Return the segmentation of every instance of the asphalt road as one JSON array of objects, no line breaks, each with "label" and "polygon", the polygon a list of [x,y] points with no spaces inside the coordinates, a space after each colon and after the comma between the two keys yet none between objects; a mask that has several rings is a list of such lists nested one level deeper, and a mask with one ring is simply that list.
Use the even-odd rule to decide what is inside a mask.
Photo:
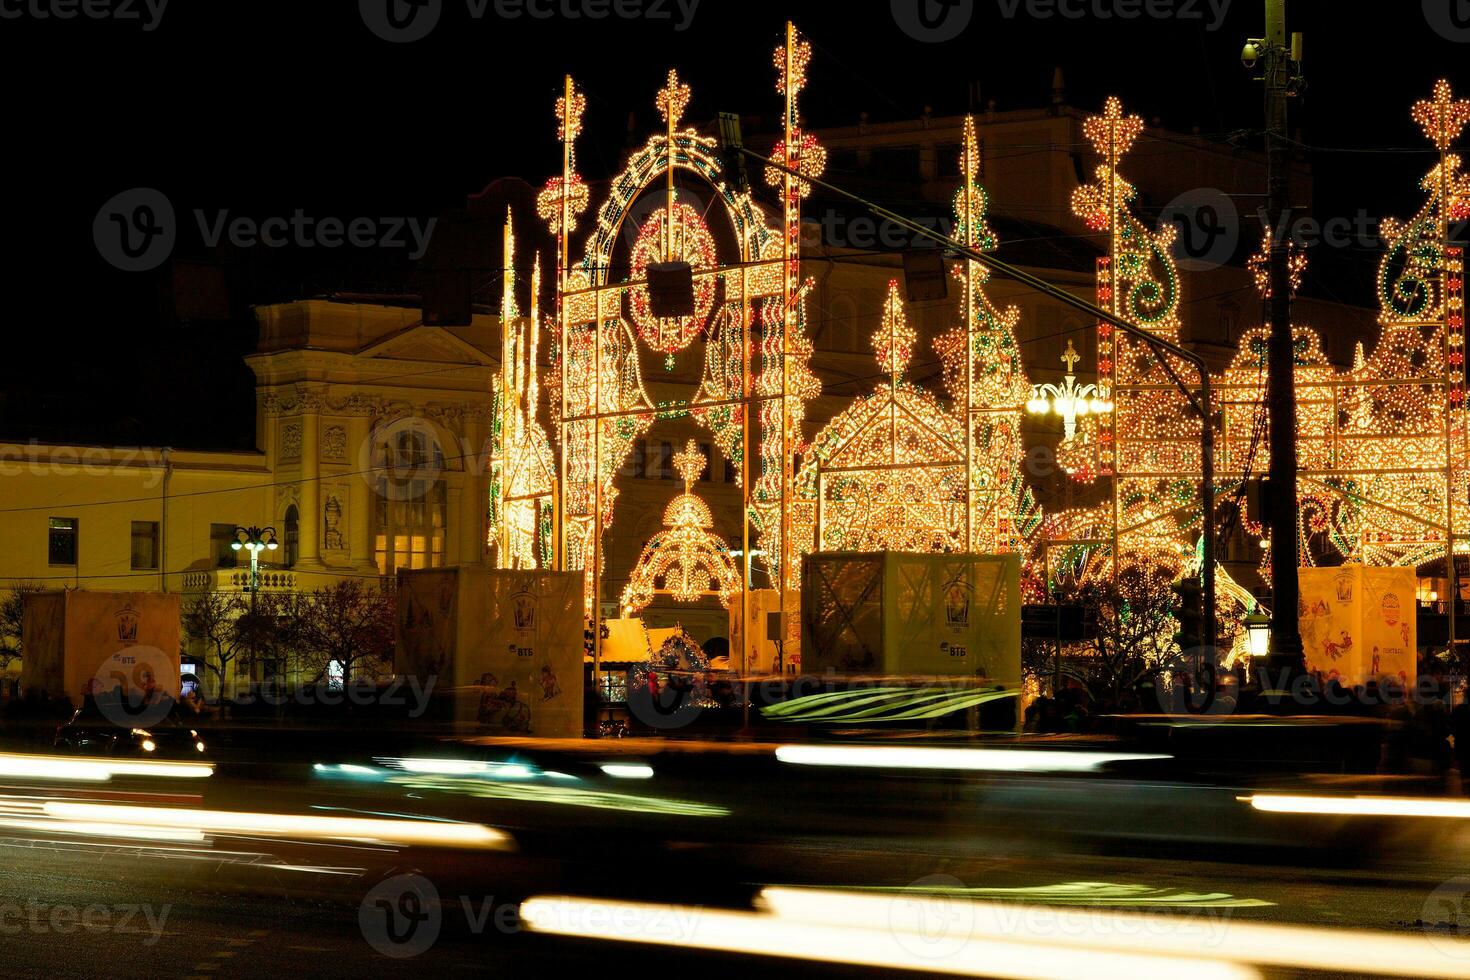
[{"label": "asphalt road", "polygon": [[[514,904],[494,894],[493,875],[474,894],[443,894],[437,938],[422,951],[384,944],[381,931],[363,925],[360,905],[347,898],[306,897],[264,886],[245,887],[221,873],[220,888],[168,860],[90,853],[87,847],[0,843],[0,923],[7,977],[296,977],[349,978],[419,976],[543,976],[586,967],[601,975],[659,965],[660,974],[684,959],[703,976],[748,976],[752,968],[779,975],[831,975],[832,969],[728,954],[681,957],[648,948],[594,945],[528,935],[514,930]],[[1230,943],[1230,927],[1239,922],[1282,922],[1417,934],[1436,881],[1376,872],[1260,868],[1200,860],[1065,855],[1052,858],[964,857],[914,841],[897,841],[880,851],[846,839],[748,848],[740,861],[762,885],[813,880],[813,869],[826,869],[834,879],[888,887],[939,881],[1002,889],[1089,882],[1131,886],[1157,896],[1209,893],[1268,904],[1198,912],[1221,943]],[[630,877],[679,875],[678,866],[640,868],[631,860]]]},{"label": "asphalt road", "polygon": [[[1255,942],[1247,926],[1258,922],[1470,940],[1470,832],[1457,820],[1361,820],[1262,815],[1241,802],[1243,789],[1153,768],[1104,774],[909,774],[781,767],[757,747],[645,751],[638,745],[592,746],[573,753],[516,751],[518,771],[489,779],[382,770],[372,777],[338,769],[372,762],[370,752],[353,762],[223,767],[208,779],[162,783],[128,777],[93,786],[0,780],[0,964],[6,977],[387,977],[692,975],[701,979],[765,976],[877,976],[881,971],[752,955],[737,943],[702,949],[563,939],[521,930],[516,910],[531,895],[570,894],[746,910],[762,887],[842,888],[880,896],[895,927],[908,916],[937,916],[939,950],[966,924],[935,890],[972,900],[1024,903],[1035,927],[1063,930],[1045,916],[1089,915],[1089,926],[1116,932],[1133,911],[1172,916],[1199,932],[1209,952]],[[225,833],[186,843],[58,831],[20,819],[40,800],[122,802],[234,811],[415,816],[477,821],[511,835],[515,848],[475,853]],[[647,778],[605,778],[596,763],[641,761],[653,771]],[[1470,977],[1470,953],[1462,953],[1445,970]],[[1320,792],[1320,780],[1291,785]]]}]

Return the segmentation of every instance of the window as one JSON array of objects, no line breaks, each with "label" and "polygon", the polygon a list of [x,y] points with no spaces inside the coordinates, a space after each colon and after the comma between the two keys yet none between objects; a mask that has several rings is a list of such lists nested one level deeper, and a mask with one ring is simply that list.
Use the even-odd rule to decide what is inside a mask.
[{"label": "window", "polygon": [[131,570],[157,570],[159,566],[159,523],[151,521],[132,521],[131,526]]},{"label": "window", "polygon": [[711,462],[712,458],[711,445],[706,443],[700,443],[699,450],[704,459],[704,464],[698,479],[701,482],[712,482],[713,476]]},{"label": "window", "polygon": [[237,525],[212,523],[210,527],[211,551],[217,568],[232,568],[237,566],[237,552],[232,548],[232,544],[237,540],[235,532]]},{"label": "window", "polygon": [[660,453],[658,467],[658,478],[666,480],[672,479],[674,475],[673,468],[673,459],[674,451],[671,443],[666,441],[660,443]]},{"label": "window", "polygon": [[294,567],[299,553],[299,514],[297,506],[292,503],[285,513],[283,522],[285,531],[284,536],[284,562],[286,567]]},{"label": "window", "polygon": [[736,482],[737,478],[736,468],[734,464],[729,458],[723,459],[724,482],[728,484],[732,484]]},{"label": "window", "polygon": [[395,575],[398,569],[415,569],[444,566],[445,561],[447,498],[445,484],[439,480],[431,484],[424,480],[403,481],[379,479],[374,510],[375,557],[381,575]]},{"label": "window", "polygon": [[639,439],[635,440],[631,454],[630,464],[632,477],[641,478],[647,476],[647,467],[646,463],[648,450],[646,439]]},{"label": "window", "polygon": [[55,566],[76,566],[78,550],[78,520],[74,518],[50,518],[48,540],[48,564]]},{"label": "window", "polygon": [[921,175],[921,157],[918,146],[914,145],[876,147],[872,154],[872,168],[873,176],[886,180],[917,182]]}]

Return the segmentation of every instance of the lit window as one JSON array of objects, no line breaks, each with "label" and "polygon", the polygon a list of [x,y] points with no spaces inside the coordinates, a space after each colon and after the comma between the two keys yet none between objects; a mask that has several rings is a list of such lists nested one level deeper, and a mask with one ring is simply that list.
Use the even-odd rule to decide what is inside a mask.
[{"label": "lit window", "polygon": [[381,575],[392,576],[401,568],[430,568],[444,566],[447,531],[447,496],[444,482],[419,480],[402,483],[391,483],[385,479],[379,481],[374,506],[374,537],[376,562]]}]

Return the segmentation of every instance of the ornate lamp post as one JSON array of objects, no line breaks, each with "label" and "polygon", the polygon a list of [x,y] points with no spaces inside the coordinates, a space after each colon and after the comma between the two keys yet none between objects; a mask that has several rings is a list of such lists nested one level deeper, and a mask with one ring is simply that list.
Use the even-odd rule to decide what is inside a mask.
[{"label": "ornate lamp post", "polygon": [[236,551],[246,548],[250,553],[250,582],[248,588],[252,595],[252,613],[255,606],[255,596],[259,591],[258,557],[261,550],[275,550],[279,547],[274,527],[260,528],[252,525],[251,527],[236,527],[235,532],[236,540],[231,543],[231,548]]},{"label": "ornate lamp post", "polygon": [[1053,412],[1063,418],[1065,438],[1069,440],[1075,436],[1077,419],[1090,414],[1107,414],[1112,412],[1113,404],[1106,396],[1106,391],[1095,384],[1078,385],[1074,374],[1076,362],[1082,358],[1075,350],[1073,342],[1069,339],[1066,350],[1060,359],[1066,364],[1067,372],[1061,387],[1048,383],[1035,386],[1026,407],[1030,413],[1038,415]]},{"label": "ornate lamp post", "polygon": [[254,630],[258,628],[257,613],[257,600],[259,589],[258,557],[262,550],[276,550],[278,546],[276,532],[273,527],[260,528],[256,526],[244,527],[237,526],[231,548],[236,551],[248,550],[250,554],[250,579],[247,588],[250,593],[250,610],[251,620],[250,651],[252,663],[256,655]]}]

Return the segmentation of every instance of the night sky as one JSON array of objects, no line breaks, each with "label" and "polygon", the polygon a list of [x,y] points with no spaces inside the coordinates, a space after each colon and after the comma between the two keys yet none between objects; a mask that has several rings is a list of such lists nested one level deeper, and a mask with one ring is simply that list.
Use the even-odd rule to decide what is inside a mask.
[{"label": "night sky", "polygon": [[[675,1],[643,0],[664,19],[503,19],[491,8],[474,20],[464,0],[447,0],[435,31],[417,43],[389,44],[368,31],[356,2],[172,0],[151,31],[138,20],[0,18],[11,188],[0,236],[8,279],[0,434],[7,438],[226,447],[251,444],[251,375],[239,359],[255,342],[249,306],[342,288],[404,291],[411,279],[407,248],[207,248],[197,230],[194,209],[256,219],[302,211],[313,218],[429,217],[457,207],[498,178],[521,178],[538,186],[560,168],[551,107],[564,72],[571,71],[590,99],[579,169],[593,181],[618,169],[632,111],[641,141],[657,118],[651,98],[672,65],[695,89],[686,120],[709,125],[718,110],[776,114],[771,52],[791,16],[816,47],[804,106],[810,127],[916,116],[927,103],[938,115],[970,108],[973,87],[1003,110],[1045,106],[1054,67],[1064,68],[1070,104],[1091,109],[1116,92],[1131,110],[1176,130],[1258,145],[1262,88],[1238,62],[1242,41],[1263,27],[1260,0],[1228,2],[1221,24],[1206,0],[1178,0],[1196,19],[1036,18],[1026,12],[1054,6],[1030,0],[974,0],[970,25],[953,41],[925,44],[900,31],[888,0],[773,4],[735,0],[700,0],[689,22]],[[1443,75],[1470,92],[1469,43],[1446,40],[1429,25],[1453,0],[1372,4],[1295,0],[1288,28],[1306,32],[1307,97],[1294,108],[1296,131],[1317,174],[1316,217],[1412,214],[1421,200],[1412,185],[1431,163],[1407,110]],[[93,219],[109,197],[135,187],[157,188],[172,202],[180,227],[174,260],[205,260],[225,270],[229,316],[180,320],[168,262],[151,272],[120,272],[104,262],[93,242]],[[1130,0],[1069,0],[1075,10],[1126,10]],[[54,0],[2,0],[0,14],[48,6]],[[1375,254],[1341,256],[1371,274]],[[149,18],[142,0],[128,11]]]}]

